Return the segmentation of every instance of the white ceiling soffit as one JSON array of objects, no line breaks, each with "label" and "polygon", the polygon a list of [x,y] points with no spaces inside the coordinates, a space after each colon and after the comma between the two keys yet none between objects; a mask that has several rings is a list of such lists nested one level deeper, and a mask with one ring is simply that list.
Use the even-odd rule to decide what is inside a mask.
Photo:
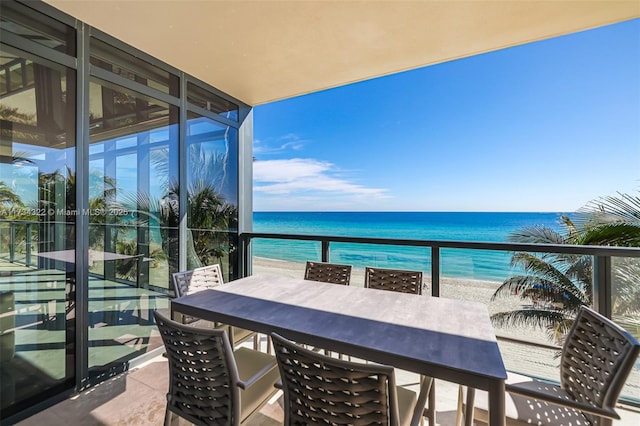
[{"label": "white ceiling soffit", "polygon": [[51,5],[251,105],[257,105],[442,62],[640,17],[640,0],[515,0],[507,1],[467,0],[362,1],[206,0],[45,0]]}]

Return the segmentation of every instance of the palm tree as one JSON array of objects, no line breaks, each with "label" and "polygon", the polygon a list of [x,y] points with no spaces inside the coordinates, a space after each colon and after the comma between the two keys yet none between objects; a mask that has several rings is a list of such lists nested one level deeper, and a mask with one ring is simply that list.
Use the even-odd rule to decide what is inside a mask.
[{"label": "palm tree", "polygon": [[[492,300],[501,297],[519,297],[523,302],[523,309],[492,314],[492,320],[496,326],[507,326],[530,325],[547,329],[552,338],[559,340],[568,330],[581,305],[592,303],[592,265],[588,256],[549,253],[535,254],[524,252],[517,252],[512,255],[511,265],[522,269],[524,273],[507,278],[493,294]],[[529,243],[570,244],[576,229],[572,221],[567,216],[560,216],[566,232],[562,233],[545,226],[526,227],[514,233],[507,239],[512,242]]]},{"label": "palm tree", "polygon": [[576,237],[575,244],[620,246],[629,247],[640,247],[640,196],[633,196],[629,194],[618,193],[618,195],[605,197],[590,202],[578,212],[576,223],[580,230]]},{"label": "palm tree", "polygon": [[[508,312],[502,312],[492,315],[492,320],[496,326],[530,325],[545,328],[555,340],[561,341],[571,325],[580,306],[592,304],[592,284],[593,268],[590,256],[564,254],[515,252],[512,257],[511,265],[522,269],[523,273],[507,278],[494,293],[492,300],[501,297],[519,297],[523,302],[523,308]],[[640,246],[640,198],[621,193],[619,197],[607,197],[591,202],[581,209],[573,221],[567,216],[561,216],[561,232],[544,226],[536,226],[524,228],[510,235],[508,240],[512,242],[531,243],[596,245]],[[612,303],[614,314],[626,316],[637,315],[640,311],[640,263],[637,258],[624,258],[619,261],[614,269]]]}]

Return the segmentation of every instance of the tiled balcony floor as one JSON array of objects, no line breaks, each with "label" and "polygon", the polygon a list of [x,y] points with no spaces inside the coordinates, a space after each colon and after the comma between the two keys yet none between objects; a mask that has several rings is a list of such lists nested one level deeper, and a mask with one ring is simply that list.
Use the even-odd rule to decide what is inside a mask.
[{"label": "tiled balcony floor", "polygon": [[[58,404],[19,423],[18,426],[67,425],[77,426],[82,425],[130,425],[135,426],[162,425],[164,417],[165,395],[168,385],[168,368],[166,358],[159,356],[135,369],[115,377],[79,395]],[[437,407],[437,425],[447,426],[455,424],[456,411],[457,385],[436,381]],[[281,425],[283,417],[281,406],[281,399],[276,398],[267,405],[249,422],[248,426],[270,426]],[[640,412],[621,409],[622,421],[613,422],[615,426],[628,426],[640,424]],[[409,385],[416,384],[417,375],[399,372],[397,378],[398,385]],[[181,421],[180,425],[189,424]]]}]

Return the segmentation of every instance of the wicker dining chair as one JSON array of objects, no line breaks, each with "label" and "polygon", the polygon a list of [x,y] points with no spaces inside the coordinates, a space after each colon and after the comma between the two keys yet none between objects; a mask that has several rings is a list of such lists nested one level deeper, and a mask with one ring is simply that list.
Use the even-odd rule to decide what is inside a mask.
[{"label": "wicker dining chair", "polygon": [[[383,268],[365,267],[365,279],[364,284],[365,288],[370,288],[412,294],[421,295],[423,286],[423,273],[419,271]],[[433,385],[429,394],[428,411],[429,424],[435,424],[435,397],[435,385]],[[425,376],[420,377],[421,382],[428,381],[431,379]]]},{"label": "wicker dining chair", "polygon": [[[409,425],[415,410],[423,411],[425,394],[419,400],[415,392],[395,385],[394,367],[385,365],[357,363],[333,358],[305,348],[273,332],[271,336],[280,372],[284,394],[284,425],[303,424],[358,425]],[[425,388],[431,383],[424,383]]]},{"label": "wicker dining chair", "polygon": [[154,317],[165,347],[169,366],[169,385],[165,415],[165,425],[171,424],[176,415],[196,425],[210,425],[214,424],[235,425],[243,424],[262,408],[277,391],[274,386],[279,380],[279,370],[274,356],[244,347],[233,350],[225,329],[203,329],[173,321],[158,311],[154,311]]},{"label": "wicker dining chair", "polygon": [[349,285],[350,282],[352,266],[332,263],[307,261],[306,263],[304,279],[309,280],[330,283],[336,284]]},{"label": "wicker dining chair", "polygon": [[[223,275],[219,264],[214,264],[172,274],[174,289],[176,297],[180,297],[207,289],[214,288],[224,284]],[[234,346],[253,338],[254,349],[258,349],[259,345],[259,341],[258,334],[253,331],[220,323],[212,323],[196,317],[189,316],[176,312],[173,317],[184,324],[191,324],[198,327],[205,327],[227,328],[227,331]]]},{"label": "wicker dining chair", "polygon": [[[336,284],[345,285],[349,285],[351,276],[352,266],[340,264],[321,262],[307,261],[306,264],[304,278],[306,280]],[[331,352],[325,350],[325,355],[331,355]],[[342,358],[346,356],[343,353],[338,355]],[[350,355],[346,357],[350,359]]]},{"label": "wicker dining chair", "polygon": [[423,284],[423,273],[419,271],[366,267],[365,270],[365,287],[370,288],[394,291],[421,295]]},{"label": "wicker dining chair", "polygon": [[[612,426],[612,419],[620,419],[614,408],[627,378],[634,367],[640,350],[640,345],[632,335],[609,319],[590,308],[582,306],[566,338],[562,351],[560,366],[560,385],[509,372],[506,384],[506,412],[508,425],[570,425]],[[467,397],[461,390],[458,408],[458,424],[464,407],[466,413],[465,424],[472,425],[474,418],[487,423],[487,397],[486,392],[467,390]]]}]

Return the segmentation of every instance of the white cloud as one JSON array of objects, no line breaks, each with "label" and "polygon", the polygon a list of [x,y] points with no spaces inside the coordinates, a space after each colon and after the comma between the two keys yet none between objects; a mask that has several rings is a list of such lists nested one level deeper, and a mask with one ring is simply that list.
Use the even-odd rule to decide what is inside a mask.
[{"label": "white cloud", "polygon": [[[336,197],[336,202],[345,197],[351,197],[351,201],[356,202],[359,198],[366,197],[367,201],[388,199],[387,190],[382,188],[370,188],[353,183],[340,175],[340,171],[336,169],[332,163],[320,161],[313,159],[293,158],[289,159],[258,161],[253,162],[254,184],[254,191],[265,197],[270,196],[279,197],[287,194],[291,204],[304,201],[308,203],[316,199],[324,204],[331,197]],[[294,198],[298,198],[297,202]]]},{"label": "white cloud", "polygon": [[298,135],[291,133],[275,138],[268,138],[265,140],[255,139],[253,143],[253,150],[254,154],[266,154],[281,153],[284,151],[291,150],[296,151],[301,150],[308,141],[308,140],[300,138]]}]

